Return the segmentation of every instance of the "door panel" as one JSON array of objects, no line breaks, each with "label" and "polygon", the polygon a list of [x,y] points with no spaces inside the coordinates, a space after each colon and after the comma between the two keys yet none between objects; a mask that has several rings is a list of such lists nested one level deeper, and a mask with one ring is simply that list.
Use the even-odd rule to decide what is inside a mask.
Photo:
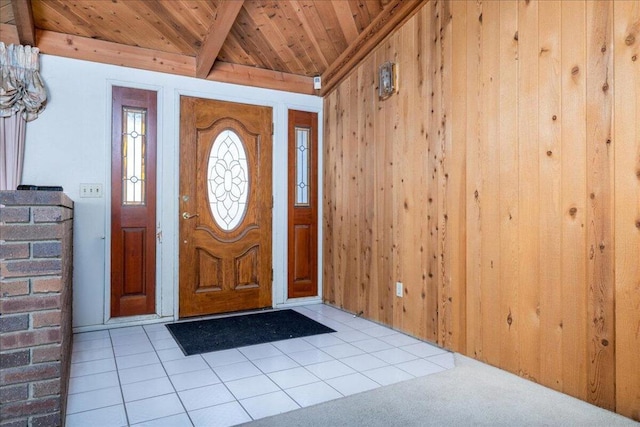
[{"label": "door panel", "polygon": [[288,202],[288,298],[307,297],[318,295],[317,275],[317,113],[289,110],[289,116],[288,149],[289,153]]},{"label": "door panel", "polygon": [[156,203],[156,107],[157,92],[152,91],[120,87],[112,87],[112,128],[111,233],[111,317],[151,314],[155,313],[155,277],[156,259],[155,255]]},{"label": "door panel", "polygon": [[304,224],[302,225],[295,225],[294,230],[294,250],[295,254],[294,261],[293,278],[294,282],[299,282],[305,280],[309,281],[312,280],[311,270],[311,266],[313,262],[311,254],[311,226]]},{"label": "door panel", "polygon": [[271,306],[271,263],[272,173],[271,108],[186,97],[181,97],[180,199],[180,262],[179,307],[180,317],[185,317],[267,307]]}]

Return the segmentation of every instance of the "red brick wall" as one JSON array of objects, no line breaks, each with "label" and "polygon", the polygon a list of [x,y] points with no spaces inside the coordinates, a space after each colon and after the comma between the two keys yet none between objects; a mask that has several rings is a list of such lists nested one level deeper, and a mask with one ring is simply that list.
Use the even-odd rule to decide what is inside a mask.
[{"label": "red brick wall", "polygon": [[71,354],[72,332],[72,253],[73,203],[64,193],[39,191],[0,191],[0,424],[15,426],[56,426],[64,423]]}]

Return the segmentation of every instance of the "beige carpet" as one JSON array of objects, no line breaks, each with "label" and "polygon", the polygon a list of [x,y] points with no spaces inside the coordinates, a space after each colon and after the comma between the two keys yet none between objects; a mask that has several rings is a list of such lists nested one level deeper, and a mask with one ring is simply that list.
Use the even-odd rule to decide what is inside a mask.
[{"label": "beige carpet", "polygon": [[466,426],[640,426],[632,420],[555,391],[466,357],[456,354],[456,368],[428,376],[392,385],[248,423],[253,426]]}]

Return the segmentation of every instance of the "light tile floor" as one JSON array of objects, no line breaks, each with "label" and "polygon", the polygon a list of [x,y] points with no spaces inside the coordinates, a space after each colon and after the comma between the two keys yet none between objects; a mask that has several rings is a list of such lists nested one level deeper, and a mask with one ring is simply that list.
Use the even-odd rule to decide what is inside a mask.
[{"label": "light tile floor", "polygon": [[454,362],[452,353],[374,323],[322,304],[294,308],[309,317],[332,328],[338,332],[185,357],[164,325],[158,324],[76,334],[74,340],[66,426],[228,426],[265,417],[453,368]]}]

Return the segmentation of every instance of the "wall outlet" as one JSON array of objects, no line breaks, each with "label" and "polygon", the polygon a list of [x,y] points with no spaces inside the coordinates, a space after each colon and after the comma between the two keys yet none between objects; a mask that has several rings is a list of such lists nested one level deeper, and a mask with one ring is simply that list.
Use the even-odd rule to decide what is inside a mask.
[{"label": "wall outlet", "polygon": [[99,198],[103,197],[103,188],[102,184],[95,183],[93,184],[80,184],[80,198]]},{"label": "wall outlet", "polygon": [[396,296],[399,297],[403,297],[403,283],[401,282],[396,282]]}]

